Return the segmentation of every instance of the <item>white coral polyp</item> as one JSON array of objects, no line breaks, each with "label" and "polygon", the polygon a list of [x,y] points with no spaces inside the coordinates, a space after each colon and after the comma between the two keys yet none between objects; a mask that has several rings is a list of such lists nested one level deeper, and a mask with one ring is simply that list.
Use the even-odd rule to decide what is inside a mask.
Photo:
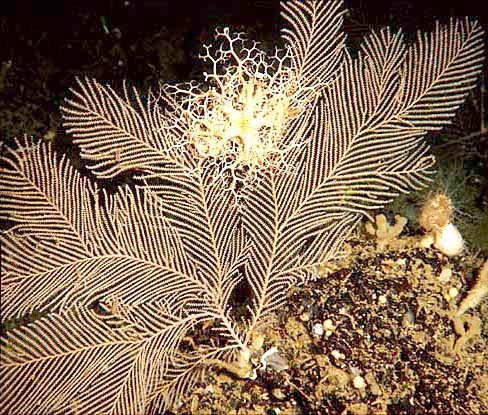
[{"label": "white coral polyp", "polygon": [[460,254],[464,249],[464,242],[463,238],[461,234],[457,228],[453,223],[448,223],[448,224],[435,233],[435,241],[434,246],[438,249],[443,253],[448,256],[455,256]]},{"label": "white coral polyp", "polygon": [[289,120],[300,114],[306,103],[314,94],[305,94],[291,65],[289,52],[277,51],[271,59],[253,43],[250,47],[245,47],[242,34],[230,35],[227,28],[215,36],[224,38],[224,42],[212,57],[210,46],[206,46],[207,53],[202,57],[212,64],[212,73],[203,73],[209,89],[194,84],[174,86],[173,94],[179,108],[185,115],[188,142],[193,145],[199,159],[203,161],[211,161],[219,166],[223,172],[230,172],[233,184],[238,180],[244,182],[249,175],[242,172],[254,172],[273,165],[278,166],[287,150],[300,143],[294,142],[283,143],[284,130]]}]

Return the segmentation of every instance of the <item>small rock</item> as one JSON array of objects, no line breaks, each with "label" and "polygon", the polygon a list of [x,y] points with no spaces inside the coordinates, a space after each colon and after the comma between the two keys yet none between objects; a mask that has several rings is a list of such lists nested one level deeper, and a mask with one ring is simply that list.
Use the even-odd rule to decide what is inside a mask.
[{"label": "small rock", "polygon": [[345,355],[337,350],[333,350],[331,353],[331,354],[334,358],[339,360],[340,359],[344,359],[345,357]]},{"label": "small rock", "polygon": [[411,327],[415,325],[415,318],[414,314],[411,310],[407,310],[402,317],[402,326],[405,327]]},{"label": "small rock", "polygon": [[335,327],[333,321],[330,319],[326,319],[323,323],[323,328],[325,329],[325,333],[326,337],[330,337],[334,331],[335,329]]},{"label": "small rock", "polygon": [[452,299],[457,297],[459,293],[459,290],[455,287],[451,287],[447,293],[445,297],[447,301],[452,300]]},{"label": "small rock", "polygon": [[359,389],[364,389],[366,385],[366,383],[363,377],[358,375],[356,376],[355,376],[353,380],[353,384],[354,388]]},{"label": "small rock", "polygon": [[264,367],[269,367],[274,370],[278,372],[285,370],[289,368],[289,364],[287,359],[279,354],[276,348],[271,348],[268,352],[264,353],[261,359],[261,363],[262,363]]},{"label": "small rock", "polygon": [[420,241],[420,246],[423,248],[429,248],[433,245],[434,241],[434,236],[430,234],[426,234]]},{"label": "small rock", "polygon": [[447,267],[448,268],[443,268],[438,278],[440,279],[438,280],[444,283],[445,283],[449,281],[452,275],[452,271],[451,269]]},{"label": "small rock", "polygon": [[286,399],[286,395],[280,388],[276,388],[272,390],[272,396],[276,399],[282,401]]},{"label": "small rock", "polygon": [[324,333],[324,328],[322,324],[321,323],[317,323],[313,325],[312,331],[313,335],[317,337],[321,337]]}]

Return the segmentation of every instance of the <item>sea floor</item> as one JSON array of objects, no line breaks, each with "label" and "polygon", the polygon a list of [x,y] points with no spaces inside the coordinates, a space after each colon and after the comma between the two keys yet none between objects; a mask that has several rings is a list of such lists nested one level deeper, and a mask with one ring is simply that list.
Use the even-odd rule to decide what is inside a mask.
[{"label": "sea floor", "polygon": [[399,237],[385,244],[366,237],[361,229],[347,243],[344,257],[317,270],[316,278],[305,286],[295,288],[284,306],[266,329],[264,351],[275,346],[288,363],[288,368],[277,372],[270,368],[258,371],[256,380],[238,380],[228,373],[213,370],[178,411],[179,414],[313,415],[340,414],[362,415],[373,414],[488,414],[488,303],[486,299],[460,317],[455,317],[458,305],[474,283],[485,258],[467,253],[450,259],[434,249],[421,247],[422,234],[405,230]]}]

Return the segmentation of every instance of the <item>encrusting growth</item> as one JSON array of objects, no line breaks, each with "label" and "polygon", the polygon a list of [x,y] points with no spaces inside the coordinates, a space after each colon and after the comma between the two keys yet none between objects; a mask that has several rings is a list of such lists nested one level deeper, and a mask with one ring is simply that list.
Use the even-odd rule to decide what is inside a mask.
[{"label": "encrusting growth", "polygon": [[428,198],[420,210],[418,219],[421,226],[427,231],[432,233],[434,238],[434,246],[447,256],[454,256],[460,254],[464,248],[464,241],[457,227],[452,223],[453,209],[451,201],[449,197],[442,193],[438,193]]},{"label": "encrusting growth", "polygon": [[375,224],[368,221],[365,225],[365,229],[370,235],[375,236],[377,247],[380,251],[386,248],[391,242],[396,240],[403,230],[407,223],[407,219],[399,215],[395,215],[395,220],[394,224],[390,225],[385,215],[384,214],[380,214],[375,216]]},{"label": "encrusting growth", "polygon": [[445,194],[439,193],[434,195],[433,195],[427,199],[420,210],[418,219],[421,226],[427,231],[435,231],[443,228],[452,221],[453,210],[451,201]]},{"label": "encrusting growth", "polygon": [[488,259],[481,268],[477,279],[475,284],[469,291],[465,298],[461,302],[458,308],[457,312],[457,316],[460,316],[466,312],[466,311],[479,305],[482,300],[488,295]]}]

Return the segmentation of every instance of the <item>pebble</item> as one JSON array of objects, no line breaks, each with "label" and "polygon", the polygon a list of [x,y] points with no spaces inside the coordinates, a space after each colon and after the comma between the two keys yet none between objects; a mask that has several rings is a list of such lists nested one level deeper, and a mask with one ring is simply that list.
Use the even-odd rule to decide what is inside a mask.
[{"label": "pebble", "polygon": [[326,337],[330,337],[334,331],[335,329],[335,327],[333,321],[330,319],[326,319],[323,323],[323,328],[325,329],[325,333]]},{"label": "pebble", "polygon": [[450,288],[448,293],[451,298],[456,298],[459,293],[458,289],[455,287],[451,287],[453,288]]},{"label": "pebble", "polygon": [[277,388],[276,388],[272,390],[272,396],[276,399],[282,401],[286,399],[286,395],[281,389]]},{"label": "pebble", "polygon": [[423,248],[430,248],[434,242],[434,236],[430,234],[426,235],[420,240],[420,246]]},{"label": "pebble", "polygon": [[331,353],[331,354],[334,358],[339,360],[340,359],[344,359],[345,357],[345,355],[337,350],[333,350]]},{"label": "pebble", "polygon": [[438,278],[440,279],[438,280],[444,283],[449,281],[452,275],[452,270],[449,268],[443,268]]},{"label": "pebble", "polygon": [[313,335],[317,337],[321,337],[324,333],[324,328],[322,324],[321,323],[317,323],[313,325],[312,331]]},{"label": "pebble", "polygon": [[364,389],[366,385],[366,383],[363,377],[358,375],[359,376],[355,376],[353,380],[353,384],[354,388],[359,389]]}]

